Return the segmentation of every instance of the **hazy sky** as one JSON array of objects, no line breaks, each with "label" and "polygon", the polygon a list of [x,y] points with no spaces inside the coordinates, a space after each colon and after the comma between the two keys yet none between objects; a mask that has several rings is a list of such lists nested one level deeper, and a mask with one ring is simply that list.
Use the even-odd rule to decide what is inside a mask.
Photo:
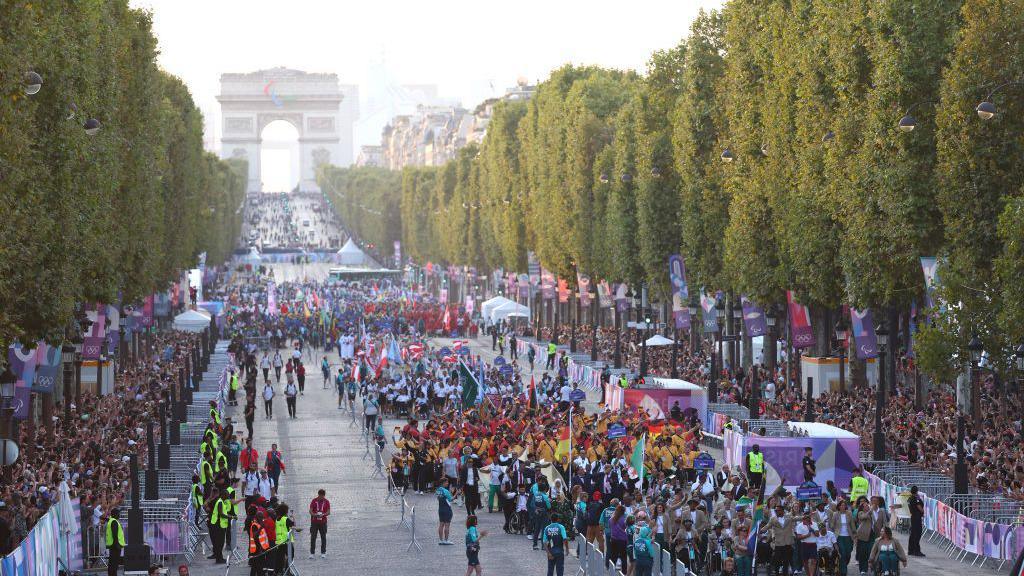
[{"label": "hazy sky", "polygon": [[[506,3],[475,0],[366,0],[131,0],[132,5],[152,10],[162,66],[185,81],[208,120],[220,121],[217,100],[220,73],[252,71],[281,65],[307,71],[337,73],[341,82],[361,85],[361,96],[370,78],[380,78],[381,66],[390,84],[437,84],[441,95],[472,106],[514,84],[519,76],[533,81],[545,78],[551,70],[567,62],[642,70],[651,52],[678,44],[700,8],[720,6],[721,0],[514,0]],[[356,145],[376,143],[381,125],[358,127]],[[213,126],[214,134],[219,138],[219,126]]]}]

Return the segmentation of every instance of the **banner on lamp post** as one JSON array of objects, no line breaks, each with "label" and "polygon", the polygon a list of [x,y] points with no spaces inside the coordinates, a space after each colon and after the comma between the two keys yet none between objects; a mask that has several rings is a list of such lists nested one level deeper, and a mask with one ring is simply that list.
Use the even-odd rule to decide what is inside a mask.
[{"label": "banner on lamp post", "polygon": [[580,303],[582,307],[586,307],[590,306],[591,296],[589,291],[591,282],[589,276],[577,273],[577,280],[579,293]]},{"label": "banner on lamp post", "polygon": [[559,278],[557,282],[558,300],[559,303],[568,303],[570,290],[569,292],[568,284],[566,279]]},{"label": "banner on lamp post", "polygon": [[790,318],[790,327],[793,349],[800,349],[807,348],[814,345],[814,336],[809,311],[806,305],[801,304],[797,302],[793,291],[786,291]]},{"label": "banner on lamp post", "polygon": [[668,261],[670,285],[672,292],[672,309],[675,327],[677,329],[690,329],[690,322],[688,304],[688,290],[685,273],[685,264],[681,255],[675,254],[670,256]]},{"label": "banner on lamp post", "polygon": [[717,299],[713,296],[709,295],[702,290],[700,296],[700,301],[702,312],[702,321],[704,333],[714,333],[718,332],[718,323],[716,309]]},{"label": "banner on lamp post", "polygon": [[765,315],[763,309],[745,296],[741,295],[741,301],[743,317],[747,336],[751,338],[767,334],[767,324]]},{"label": "banner on lamp post", "polygon": [[852,330],[856,348],[857,359],[864,360],[878,357],[879,353],[877,342],[877,338],[870,309],[859,310],[850,308]]}]

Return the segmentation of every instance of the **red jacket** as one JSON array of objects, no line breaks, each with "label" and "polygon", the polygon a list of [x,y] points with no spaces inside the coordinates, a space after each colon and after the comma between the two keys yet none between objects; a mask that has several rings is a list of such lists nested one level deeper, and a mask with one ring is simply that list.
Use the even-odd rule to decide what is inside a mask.
[{"label": "red jacket", "polygon": [[241,451],[239,458],[239,462],[243,471],[248,471],[254,463],[258,468],[259,462],[259,455],[257,450],[253,448],[246,448]]}]

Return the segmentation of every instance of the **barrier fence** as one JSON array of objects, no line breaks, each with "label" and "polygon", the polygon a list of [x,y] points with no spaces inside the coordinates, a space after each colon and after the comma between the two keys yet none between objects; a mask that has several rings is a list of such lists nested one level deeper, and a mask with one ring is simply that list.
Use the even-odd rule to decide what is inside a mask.
[{"label": "barrier fence", "polygon": [[[586,363],[578,362],[570,356],[568,363],[568,373],[570,381],[577,382],[584,388],[591,391],[599,391],[601,386],[600,376],[601,370]],[[531,338],[523,337],[517,339],[517,351],[521,359],[525,359],[528,350],[532,347],[536,355],[536,364],[543,366],[546,361],[547,354],[546,343],[540,343]]]},{"label": "barrier fence", "polygon": [[[980,495],[948,496],[948,503],[936,498],[921,489],[925,508],[922,524],[928,539],[944,547],[948,556],[962,561],[971,560],[972,565],[978,563],[982,565],[993,559],[1000,570],[1006,561],[1013,562],[1024,550],[1024,522],[1019,504],[1016,508],[1004,507],[994,499],[984,498]],[[897,510],[906,510],[906,497],[910,486],[891,483],[872,473],[865,473],[872,495],[882,496],[888,506],[901,505]],[[999,519],[1005,521],[990,521],[966,516],[957,508]],[[903,472],[902,478],[909,478],[909,473]]]}]

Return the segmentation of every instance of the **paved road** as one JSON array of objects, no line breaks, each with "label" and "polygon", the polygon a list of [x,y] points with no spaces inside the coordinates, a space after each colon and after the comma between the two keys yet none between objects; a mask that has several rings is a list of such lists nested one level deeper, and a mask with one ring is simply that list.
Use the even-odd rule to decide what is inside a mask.
[{"label": "paved road", "polygon": [[[347,574],[431,576],[436,575],[461,575],[465,573],[466,559],[463,546],[465,511],[456,507],[451,536],[456,546],[438,546],[436,533],[437,505],[434,496],[409,494],[408,502],[417,509],[417,537],[424,550],[407,552],[410,540],[409,531],[398,529],[400,515],[398,506],[383,504],[387,486],[384,480],[371,477],[373,469],[365,454],[364,441],[358,426],[352,426],[350,413],[336,409],[337,401],[332,390],[323,390],[318,356],[309,359],[305,395],[298,398],[297,419],[288,420],[283,400],[275,402],[273,420],[264,420],[259,409],[255,427],[255,447],[264,454],[275,441],[283,453],[288,474],[282,477],[281,496],[297,513],[296,521],[303,529],[309,526],[308,503],[319,488],[324,488],[333,507],[328,533],[328,559],[308,559],[308,532],[299,535],[296,564],[302,576],[332,576]],[[523,536],[512,536],[502,533],[502,515],[483,512],[480,517],[481,527],[491,533],[483,540],[481,555],[484,573],[489,576],[512,576],[545,574],[546,562],[543,553],[530,551],[530,542]],[[203,576],[224,575],[224,566],[215,567],[211,560],[197,559],[191,569],[192,575]],[[240,565],[230,569],[229,574],[248,574],[248,566]],[[569,559],[565,572],[576,574],[576,561]],[[401,422],[387,421],[384,427],[389,430]],[[239,411],[235,408],[234,419],[240,420]],[[338,361],[337,356],[331,353],[330,361]]]}]

